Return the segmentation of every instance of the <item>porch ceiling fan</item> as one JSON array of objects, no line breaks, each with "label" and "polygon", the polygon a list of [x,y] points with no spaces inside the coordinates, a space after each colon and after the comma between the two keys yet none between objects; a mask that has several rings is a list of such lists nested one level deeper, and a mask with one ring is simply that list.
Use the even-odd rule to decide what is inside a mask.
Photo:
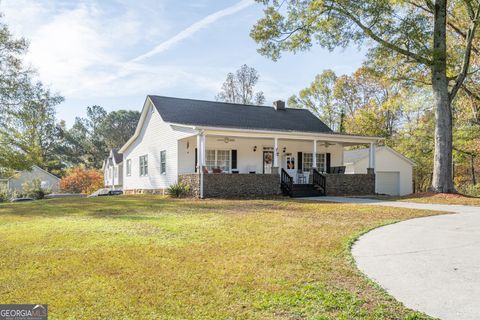
[{"label": "porch ceiling fan", "polygon": [[219,141],[224,141],[222,142],[227,143],[235,141],[235,139],[227,137],[223,137],[225,138],[220,138],[216,140]]}]

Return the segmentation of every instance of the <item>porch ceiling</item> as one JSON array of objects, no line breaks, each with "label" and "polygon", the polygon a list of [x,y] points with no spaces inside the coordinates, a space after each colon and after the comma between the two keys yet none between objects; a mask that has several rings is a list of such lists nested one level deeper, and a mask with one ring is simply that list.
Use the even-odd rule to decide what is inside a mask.
[{"label": "porch ceiling", "polygon": [[195,135],[201,132],[206,136],[211,137],[218,137],[222,138],[227,137],[234,138],[257,139],[272,139],[276,138],[280,140],[299,141],[312,141],[317,140],[318,143],[340,143],[346,146],[350,146],[362,144],[378,143],[384,139],[380,137],[358,136],[333,133],[315,133],[293,132],[268,131],[232,129],[226,129],[198,127],[194,127],[191,135]]}]

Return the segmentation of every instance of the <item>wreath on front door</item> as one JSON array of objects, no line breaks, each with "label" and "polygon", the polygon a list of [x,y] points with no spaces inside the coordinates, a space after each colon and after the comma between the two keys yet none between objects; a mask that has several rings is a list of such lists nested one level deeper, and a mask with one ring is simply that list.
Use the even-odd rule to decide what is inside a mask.
[{"label": "wreath on front door", "polygon": [[272,159],[273,157],[271,153],[265,153],[264,158],[264,162],[268,164],[272,163]]}]

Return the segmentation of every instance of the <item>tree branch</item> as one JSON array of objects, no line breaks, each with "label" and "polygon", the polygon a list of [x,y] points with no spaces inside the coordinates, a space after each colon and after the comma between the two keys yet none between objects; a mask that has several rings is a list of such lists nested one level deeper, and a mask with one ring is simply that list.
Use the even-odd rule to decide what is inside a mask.
[{"label": "tree branch", "polygon": [[373,40],[384,46],[389,49],[406,56],[411,58],[420,63],[427,65],[431,65],[432,61],[425,57],[418,54],[402,48],[394,44],[387,41],[374,33],[372,29],[369,28],[360,21],[357,16],[342,8],[327,5],[324,6],[332,10],[336,11],[341,14],[348,18],[352,21],[368,36]]},{"label": "tree branch", "polygon": [[470,64],[471,53],[472,49],[472,45],[478,23],[478,21],[480,14],[480,5],[479,5],[469,28],[467,32],[466,41],[465,53],[464,53],[462,65],[461,70],[450,93],[449,94],[449,98],[451,102],[455,97],[467,76],[468,71]]}]

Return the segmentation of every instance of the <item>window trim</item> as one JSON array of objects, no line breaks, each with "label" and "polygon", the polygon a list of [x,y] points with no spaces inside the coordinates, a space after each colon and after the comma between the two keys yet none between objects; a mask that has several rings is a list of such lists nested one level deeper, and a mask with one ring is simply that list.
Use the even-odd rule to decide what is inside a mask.
[{"label": "window trim", "polygon": [[[214,166],[209,170],[211,170],[214,168],[220,167],[218,164],[218,151],[224,151],[228,152],[228,158],[229,156],[228,163],[228,170],[224,171],[226,173],[231,173],[232,169],[232,150],[230,149],[208,149],[206,150],[205,155],[205,166],[208,170],[209,166],[207,164],[207,159],[206,155],[209,153],[207,151],[213,151],[214,153],[214,159],[210,161],[212,161],[214,162]],[[238,164],[237,162],[237,166],[238,168]]]},{"label": "window trim", "polygon": [[[319,162],[320,156],[323,156],[324,160],[323,164],[323,168],[316,167],[318,168],[315,168],[321,172],[326,172],[326,153],[317,153],[317,157],[316,158],[317,162]],[[305,172],[305,167],[307,155],[311,155],[312,164],[311,164],[310,168],[313,168],[313,153],[309,152],[303,152],[302,155],[302,167]]]},{"label": "window trim", "polygon": [[[167,173],[167,151],[165,150],[161,150],[160,153],[160,174],[162,175],[166,175]],[[162,153],[164,154],[164,158],[162,162]]]},{"label": "window trim", "polygon": [[[140,156],[139,157],[139,176],[142,177],[148,176],[148,154]],[[142,165],[142,158],[146,160],[143,166]],[[142,168],[145,168],[144,173],[143,175],[142,173]]]}]

